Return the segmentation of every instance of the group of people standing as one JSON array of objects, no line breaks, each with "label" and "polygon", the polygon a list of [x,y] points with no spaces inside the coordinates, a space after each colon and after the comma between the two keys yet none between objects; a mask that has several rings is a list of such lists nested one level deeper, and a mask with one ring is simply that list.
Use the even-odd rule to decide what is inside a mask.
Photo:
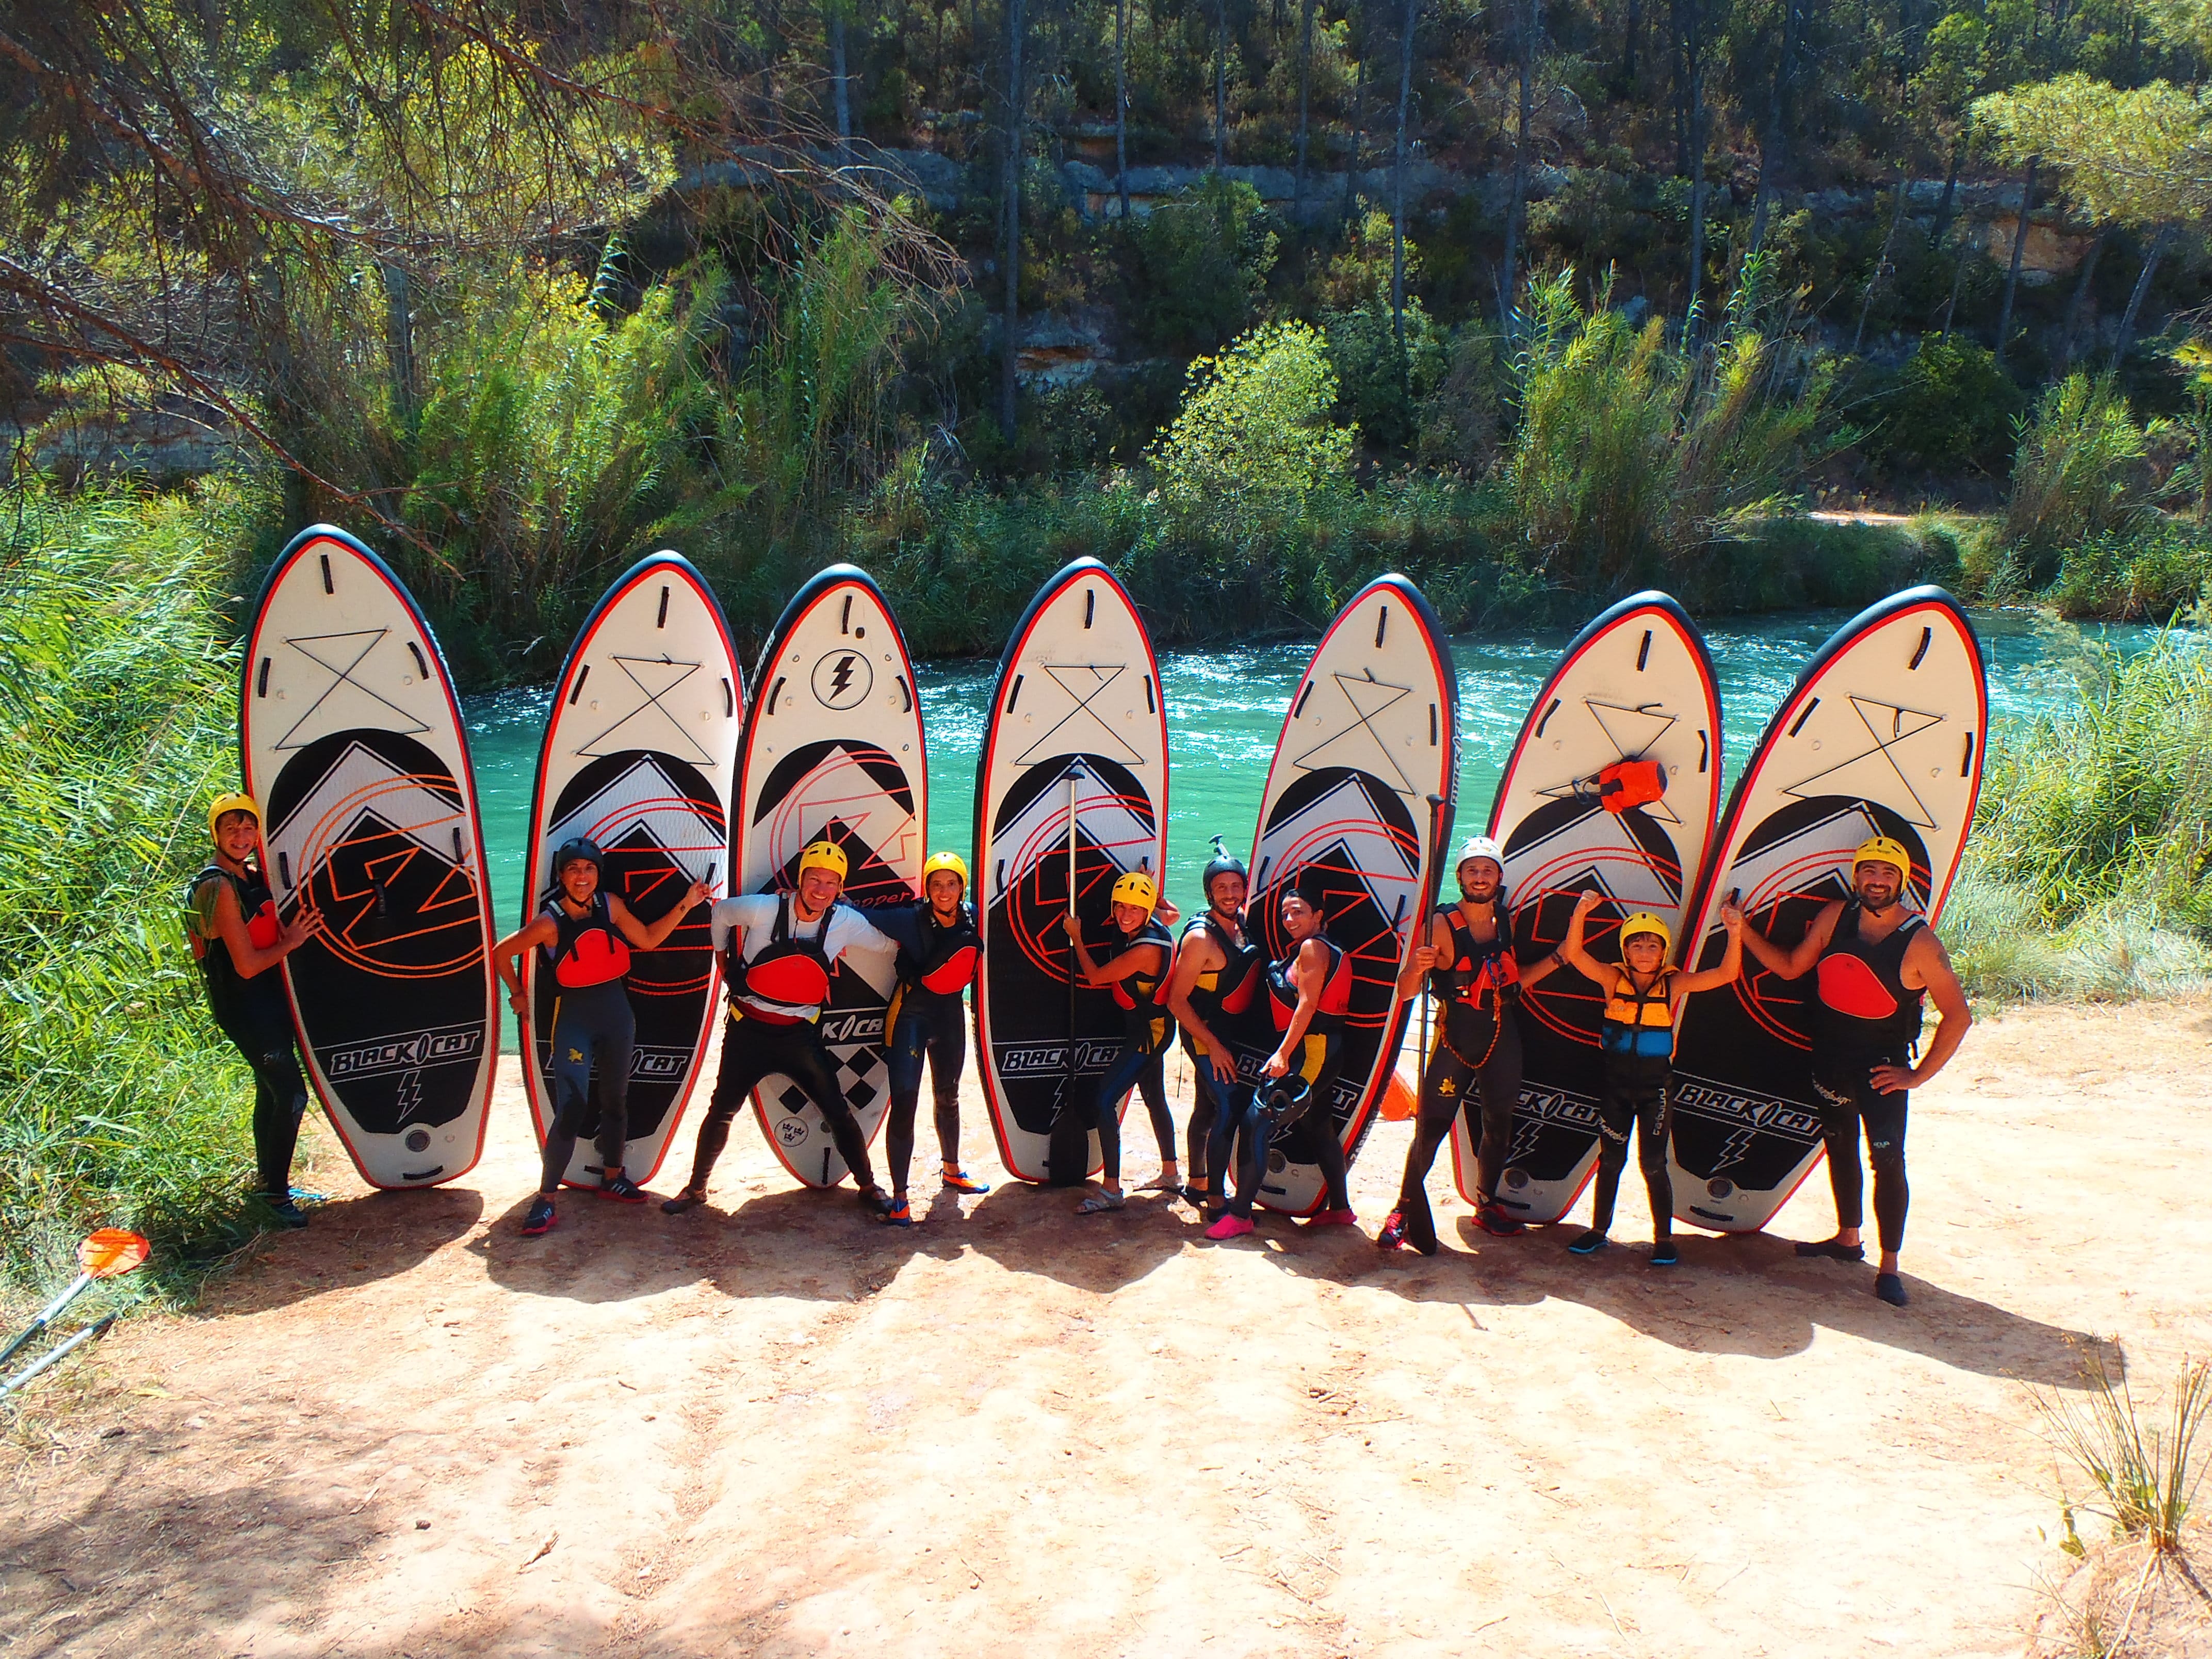
[{"label": "group of people standing", "polygon": [[[1907,1298],[1898,1269],[1907,1203],[1904,1145],[1908,1093],[1939,1073],[1972,1024],[1962,990],[1934,933],[1903,905],[1911,858],[1898,842],[1877,836],[1856,849],[1850,898],[1828,903],[1790,950],[1770,943],[1730,903],[1723,962],[1695,972],[1667,965],[1671,932],[1663,919],[1639,912],[1620,924],[1619,963],[1592,956],[1583,930],[1600,896],[1583,894],[1559,948],[1530,963],[1516,958],[1499,847],[1479,836],[1459,850],[1456,902],[1437,908],[1397,981],[1400,995],[1432,994],[1443,1014],[1425,1066],[1401,1191],[1376,1238],[1383,1248],[1438,1249],[1425,1186],[1435,1156],[1463,1109],[1478,1146],[1478,1226],[1499,1237],[1524,1230],[1497,1200],[1522,1085],[1521,994],[1569,968],[1603,992],[1601,1138],[1592,1223],[1568,1248],[1584,1256],[1605,1249],[1632,1134],[1650,1203],[1655,1267],[1676,1262],[1666,1148],[1674,1034],[1683,998],[1735,981],[1744,953],[1785,980],[1815,975],[1814,1062],[1838,1224],[1832,1238],[1797,1246],[1800,1255],[1863,1261],[1860,1133],[1870,1146],[1881,1253],[1875,1293],[1899,1306]],[[1145,1102],[1158,1141],[1162,1173],[1146,1189],[1175,1191],[1214,1215],[1204,1236],[1220,1242],[1248,1234],[1272,1150],[1319,1168],[1326,1191],[1306,1227],[1355,1226],[1343,1147],[1328,1108],[1351,1004],[1352,964],[1310,896],[1292,885],[1279,900],[1285,955],[1273,959],[1246,928],[1249,872],[1217,842],[1202,878],[1207,908],[1182,926],[1148,872],[1124,873],[1111,891],[1111,933],[1098,951],[1068,916],[1074,972],[1112,994],[1121,1017],[1121,1045],[1072,1127],[1099,1133],[1103,1176],[1078,1206],[1087,1215],[1123,1209],[1119,1108],[1133,1089]],[[988,1192],[961,1164],[958,1091],[967,1050],[967,996],[983,946],[963,859],[947,851],[927,859],[919,902],[861,910],[843,901],[848,855],[826,839],[803,849],[793,890],[716,901],[709,930],[730,993],[720,1063],[685,1186],[661,1208],[677,1215],[702,1205],[734,1117],[764,1077],[787,1076],[818,1109],[866,1208],[885,1225],[912,1226],[908,1182],[923,1069],[929,1069],[944,1186]],[[653,951],[708,895],[701,884],[650,925],[600,886],[602,849],[580,839],[555,852],[556,892],[534,918],[494,948],[494,962],[519,1014],[524,1007],[520,962],[533,950],[558,988],[550,1028],[555,1112],[524,1233],[540,1235],[557,1224],[556,1196],[580,1135],[596,1130],[601,1197],[635,1205],[648,1198],[624,1170],[626,1091],[635,1026],[624,981],[633,952]],[[214,1017],[253,1069],[261,1197],[282,1225],[306,1225],[289,1183],[306,1095],[278,964],[322,926],[311,908],[281,927],[260,859],[260,810],[249,796],[227,793],[210,805],[211,861],[191,884],[189,930]],[[896,958],[896,986],[884,1021],[891,1086],[885,1146],[891,1188],[882,1187],[817,1026],[836,963],[848,954]],[[1183,1174],[1165,1089],[1164,1054],[1177,1033],[1196,1079]],[[1923,1003],[1932,996],[1943,1018],[1915,1065]]]}]

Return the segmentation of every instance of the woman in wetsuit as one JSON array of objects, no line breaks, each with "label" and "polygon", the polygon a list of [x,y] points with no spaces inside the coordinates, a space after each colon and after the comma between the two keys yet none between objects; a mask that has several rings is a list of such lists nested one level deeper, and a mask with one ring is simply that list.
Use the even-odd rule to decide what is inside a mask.
[{"label": "woman in wetsuit", "polygon": [[1602,963],[1583,945],[1584,921],[1602,901],[1601,894],[1586,890],[1578,900],[1559,955],[1607,994],[1599,1040],[1603,1059],[1600,1150],[1591,1225],[1567,1247],[1575,1254],[1589,1255],[1606,1248],[1632,1130],[1638,1136],[1639,1164],[1647,1188],[1653,1227],[1652,1266],[1672,1266],[1680,1257],[1671,1236],[1672,1193],[1667,1163],[1668,1101],[1677,1015],[1686,994],[1729,984],[1739,975],[1742,947],[1743,913],[1731,902],[1721,913],[1730,938],[1723,962],[1714,969],[1692,972],[1667,964],[1672,933],[1662,918],[1643,911],[1628,916],[1620,927],[1620,963]]},{"label": "woman in wetsuit", "polygon": [[1158,897],[1157,884],[1146,872],[1122,874],[1112,889],[1111,915],[1121,949],[1103,966],[1093,958],[1082,939],[1079,922],[1072,913],[1064,918],[1086,985],[1110,988],[1123,1017],[1122,1047],[1097,1085],[1097,1121],[1103,1159],[1103,1189],[1081,1201],[1079,1214],[1118,1210],[1127,1204],[1120,1180],[1119,1104],[1133,1086],[1140,1091],[1151,1116],[1160,1152],[1162,1174],[1144,1190],[1177,1191],[1181,1186],[1173,1121],[1166,1103],[1164,1059],[1172,1024],[1163,998],[1173,938],[1153,914]]},{"label": "woman in wetsuit", "polygon": [[[636,1024],[626,987],[631,950],[654,950],[708,894],[705,884],[694,881],[682,899],[652,925],[641,921],[621,897],[600,890],[604,854],[596,843],[581,836],[562,844],[553,855],[556,894],[526,926],[495,944],[492,957],[519,1019],[526,1008],[518,962],[526,950],[540,950],[557,987],[549,1034],[554,1113],[544,1142],[539,1191],[526,1212],[520,1230],[527,1236],[543,1235],[557,1223],[555,1198],[582,1131],[591,1121],[596,1096],[600,1177],[597,1194],[617,1203],[640,1204],[647,1197],[623,1171],[627,1133],[626,1100]],[[595,1063],[599,1087],[591,1087]]]},{"label": "woman in wetsuit", "polygon": [[297,1057],[289,1003],[278,963],[322,928],[320,915],[305,899],[290,925],[282,927],[263,866],[260,808],[248,794],[228,793],[211,803],[208,817],[214,856],[188,885],[186,928],[210,1010],[219,1027],[245,1057],[256,1079],[256,1101],[252,1121],[261,1200],[282,1227],[301,1228],[308,1222],[291,1196],[290,1170],[307,1103],[306,1083]]},{"label": "woman in wetsuit", "polygon": [[891,1208],[879,1219],[896,1227],[913,1225],[908,1182],[924,1061],[928,1063],[945,1188],[968,1194],[988,1194],[989,1186],[969,1176],[960,1164],[959,1087],[966,1054],[968,1022],[963,994],[976,975],[983,943],[973,907],[965,899],[968,868],[958,854],[947,851],[931,855],[923,865],[923,902],[871,910],[870,918],[879,929],[899,940],[898,986],[885,1017],[891,1102],[886,1124],[887,1158],[893,1182]]},{"label": "woman in wetsuit", "polygon": [[1218,1241],[1249,1234],[1256,1188],[1267,1171],[1270,1143],[1284,1143],[1286,1155],[1320,1165],[1326,1189],[1323,1208],[1304,1223],[1312,1227],[1356,1224],[1348,1194],[1346,1162],[1328,1102],[1337,1072],[1353,975],[1350,957],[1323,933],[1321,913],[1295,886],[1282,897],[1280,917],[1291,949],[1266,969],[1265,983],[1273,1023],[1281,1040],[1261,1066],[1261,1084],[1243,1103],[1237,1127],[1249,1139],[1249,1187],[1241,1169],[1237,1194],[1205,1236]]},{"label": "woman in wetsuit", "polygon": [[1501,1237],[1523,1230],[1495,1200],[1522,1085],[1522,1059],[1517,1004],[1521,991],[1555,971],[1560,959],[1554,952],[1524,968],[1516,957],[1503,878],[1503,851],[1490,836],[1477,836],[1463,843],[1456,867],[1461,902],[1434,911],[1429,939],[1411,953],[1397,984],[1401,996],[1416,995],[1425,975],[1443,1010],[1434,1051],[1425,1060],[1416,1125],[1397,1200],[1376,1241],[1384,1249],[1408,1244],[1425,1255],[1438,1248],[1425,1185],[1436,1155],[1472,1092],[1478,1102],[1469,1127],[1479,1130],[1477,1225]]}]

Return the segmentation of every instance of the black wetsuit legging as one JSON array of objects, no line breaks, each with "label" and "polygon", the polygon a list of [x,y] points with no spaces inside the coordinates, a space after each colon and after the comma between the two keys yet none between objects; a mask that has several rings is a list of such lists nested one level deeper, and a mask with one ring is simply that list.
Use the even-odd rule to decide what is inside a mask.
[{"label": "black wetsuit legging", "polygon": [[837,1150],[863,1192],[875,1184],[866,1141],[836,1081],[836,1068],[813,1022],[802,1020],[780,1024],[733,1012],[726,1027],[720,1072],[699,1138],[688,1191],[703,1195],[714,1164],[727,1142],[731,1123],[763,1077],[779,1073],[790,1078],[821,1112]]},{"label": "black wetsuit legging", "polygon": [[1486,1053],[1466,1044],[1456,1048],[1440,1036],[1423,1077],[1414,1137],[1407,1155],[1400,1197],[1401,1208],[1419,1202],[1425,1206],[1425,1184],[1436,1156],[1462,1109],[1468,1107],[1470,1089],[1480,1097],[1469,1123],[1480,1130],[1477,1156],[1480,1199],[1492,1200],[1510,1145],[1512,1118],[1522,1091],[1523,1060],[1516,1014],[1509,1008],[1501,1013],[1502,1024]]},{"label": "black wetsuit legging", "polygon": [[1671,1236],[1672,1194],[1667,1160],[1668,1090],[1672,1061],[1664,1055],[1607,1054],[1600,1109],[1601,1136],[1591,1228],[1601,1235],[1610,1228],[1632,1132],[1638,1137],[1638,1162],[1647,1188],[1655,1241]]},{"label": "black wetsuit legging", "polygon": [[887,1159],[894,1190],[904,1191],[908,1184],[924,1061],[927,1056],[933,1096],[935,1125],[942,1158],[949,1167],[957,1160],[960,1132],[959,1086],[966,1056],[967,1034],[965,1010],[959,994],[939,995],[909,987],[898,1009],[888,1051],[890,1103],[886,1125]]},{"label": "black wetsuit legging", "polygon": [[289,1197],[291,1167],[307,1098],[305,1079],[297,1059],[293,1027],[280,972],[272,967],[253,980],[240,981],[233,990],[222,980],[210,979],[207,998],[217,1024],[246,1059],[256,1080],[256,1097],[252,1124],[261,1191],[275,1201]]},{"label": "black wetsuit legging", "polygon": [[598,985],[562,989],[556,997],[549,1036],[555,1113],[543,1146],[541,1192],[552,1193],[564,1178],[580,1136],[591,1128],[596,1107],[595,1146],[601,1160],[600,1172],[623,1170],[627,1142],[627,1093],[635,1038],[635,1018],[623,982],[618,979]]},{"label": "black wetsuit legging", "polygon": [[1839,1230],[1859,1228],[1863,1221],[1863,1181],[1858,1144],[1863,1121],[1873,1171],[1873,1200],[1881,1250],[1892,1253],[1900,1250],[1909,1205],[1905,1152],[1909,1096],[1905,1092],[1876,1092],[1868,1073],[1879,1064],[1910,1065],[1901,1053],[1894,1057],[1875,1054],[1841,1061],[1826,1056],[1816,1060],[1814,1080]]},{"label": "black wetsuit legging", "polygon": [[1325,1190],[1324,1207],[1329,1210],[1350,1210],[1347,1164],[1334,1116],[1326,1104],[1333,1089],[1341,1039],[1309,1036],[1303,1045],[1304,1060],[1293,1072],[1307,1079],[1314,1103],[1299,1120],[1279,1137],[1273,1134],[1265,1114],[1264,1086],[1240,1085],[1232,1107],[1215,1125],[1212,1140],[1217,1189],[1224,1182],[1231,1136],[1242,1133],[1245,1156],[1237,1164],[1235,1194],[1226,1205],[1231,1212],[1248,1219],[1267,1173],[1270,1142],[1279,1139],[1288,1159],[1316,1164],[1322,1171]]},{"label": "black wetsuit legging", "polygon": [[1120,1170],[1120,1127],[1117,1106],[1133,1087],[1141,1094],[1150,1115],[1164,1165],[1176,1160],[1176,1148],[1174,1127],[1166,1100],[1164,1076],[1164,1047],[1127,1043],[1099,1082],[1097,1101],[1097,1120],[1103,1162],[1103,1177],[1108,1182],[1118,1182]]}]

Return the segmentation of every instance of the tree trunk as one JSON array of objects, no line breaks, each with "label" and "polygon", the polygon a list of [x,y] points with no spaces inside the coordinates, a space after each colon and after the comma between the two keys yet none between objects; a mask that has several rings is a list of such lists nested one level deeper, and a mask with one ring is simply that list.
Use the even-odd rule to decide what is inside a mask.
[{"label": "tree trunk", "polygon": [[781,3],[771,3],[768,9],[761,69],[761,91],[763,131],[772,137],[780,131],[780,105],[775,94],[774,73],[781,38]]},{"label": "tree trunk", "polygon": [[1314,0],[1304,0],[1298,68],[1298,117],[1296,139],[1292,224],[1304,224],[1303,204],[1308,155],[1310,68]]},{"label": "tree trunk", "polygon": [[2027,237],[2039,156],[2032,155],[2027,160],[2018,225],[2002,303],[1994,355],[2001,364],[2006,353],[2019,276]]},{"label": "tree trunk", "polygon": [[385,264],[379,266],[386,301],[386,347],[394,415],[402,428],[412,428],[417,402],[417,380],[412,343],[410,283],[406,272],[396,264]]},{"label": "tree trunk", "polygon": [[1000,402],[1001,427],[1005,437],[1011,444],[1016,431],[1020,210],[1024,167],[1025,95],[1024,66],[1025,26],[1024,0],[1006,0],[1008,44],[1006,88],[1007,126],[1005,198],[1006,252]]},{"label": "tree trunk", "polygon": [[2087,301],[2095,270],[2110,235],[2110,228],[2101,228],[2083,259],[2075,287],[2064,316],[2056,369],[2062,376],[2070,364],[2083,310]]},{"label": "tree trunk", "polygon": [[1226,0],[1216,0],[1217,26],[1214,116],[1214,169],[1218,172],[1225,166],[1225,64],[1228,39],[1226,19]]},{"label": "tree trunk", "polygon": [[833,0],[826,10],[831,64],[834,117],[840,149],[848,146],[852,134],[849,95],[847,65],[845,20],[840,0]]},{"label": "tree trunk", "polygon": [[1354,212],[1364,124],[1367,61],[1364,48],[1364,28],[1359,44],[1360,52],[1356,63],[1354,105],[1351,126],[1344,210],[1347,220]]},{"label": "tree trunk", "polygon": [[1115,42],[1116,100],[1115,136],[1116,176],[1120,219],[1126,223],[1131,215],[1127,173],[1126,134],[1127,90],[1125,41],[1129,0],[1116,0],[1116,21]]},{"label": "tree trunk", "polygon": [[1518,288],[1518,269],[1524,232],[1533,113],[1533,77],[1537,50],[1537,33],[1540,27],[1540,0],[1523,0],[1516,23],[1518,98],[1516,135],[1501,275],[1503,289],[1500,316],[1510,331]]},{"label": "tree trunk", "polygon": [[1688,282],[1682,337],[1686,350],[1693,345],[1698,331],[1698,301],[1701,295],[1705,229],[1707,113],[1704,96],[1705,60],[1702,0],[1676,0],[1677,27],[1687,116],[1689,174],[1691,184]]},{"label": "tree trunk", "polygon": [[1780,49],[1771,85],[1765,123],[1760,141],[1759,163],[1755,188],[1753,214],[1747,257],[1756,256],[1763,246],[1778,157],[1783,145],[1783,119],[1785,99],[1796,50],[1798,0],[1783,0],[1782,31]]},{"label": "tree trunk", "polygon": [[1964,121],[1954,146],[1930,238],[1930,246],[1940,247],[1949,226],[1954,210],[1958,178],[1970,135],[1971,117],[1971,112]]},{"label": "tree trunk", "polygon": [[2144,263],[2119,324],[2112,360],[2115,366],[2123,362],[2131,344],[2138,314],[2172,233],[2172,225],[2160,225],[2144,256]]},{"label": "tree trunk", "polygon": [[1397,107],[1393,199],[1393,248],[1392,311],[1401,377],[1405,370],[1404,302],[1404,179],[1413,40],[1418,21],[1419,0],[1406,0],[1401,34],[1401,76]]},{"label": "tree trunk", "polygon": [[1887,272],[1893,244],[1902,218],[1906,198],[1907,180],[1901,173],[1895,189],[1892,214],[1876,266],[1869,281],[1850,348],[1850,355],[1856,356],[1860,352],[1872,305],[1883,276]]},{"label": "tree trunk", "polygon": [[1642,0],[1629,0],[1625,23],[1625,37],[1618,94],[1624,100],[1632,96],[1638,73],[1638,53],[1642,31]]}]

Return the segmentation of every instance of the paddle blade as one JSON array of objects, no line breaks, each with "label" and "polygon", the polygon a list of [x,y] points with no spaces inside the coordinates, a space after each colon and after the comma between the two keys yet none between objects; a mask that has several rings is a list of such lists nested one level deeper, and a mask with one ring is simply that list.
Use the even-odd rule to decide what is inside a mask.
[{"label": "paddle blade", "polygon": [[1413,1092],[1402,1076],[1394,1072],[1388,1085],[1381,1107],[1381,1113],[1384,1121],[1395,1122],[1411,1120],[1416,1115],[1416,1103]]},{"label": "paddle blade", "polygon": [[151,1248],[145,1237],[124,1229],[103,1228],[89,1235],[78,1247],[77,1256],[83,1272],[94,1278],[107,1279],[134,1270],[147,1260]]}]

